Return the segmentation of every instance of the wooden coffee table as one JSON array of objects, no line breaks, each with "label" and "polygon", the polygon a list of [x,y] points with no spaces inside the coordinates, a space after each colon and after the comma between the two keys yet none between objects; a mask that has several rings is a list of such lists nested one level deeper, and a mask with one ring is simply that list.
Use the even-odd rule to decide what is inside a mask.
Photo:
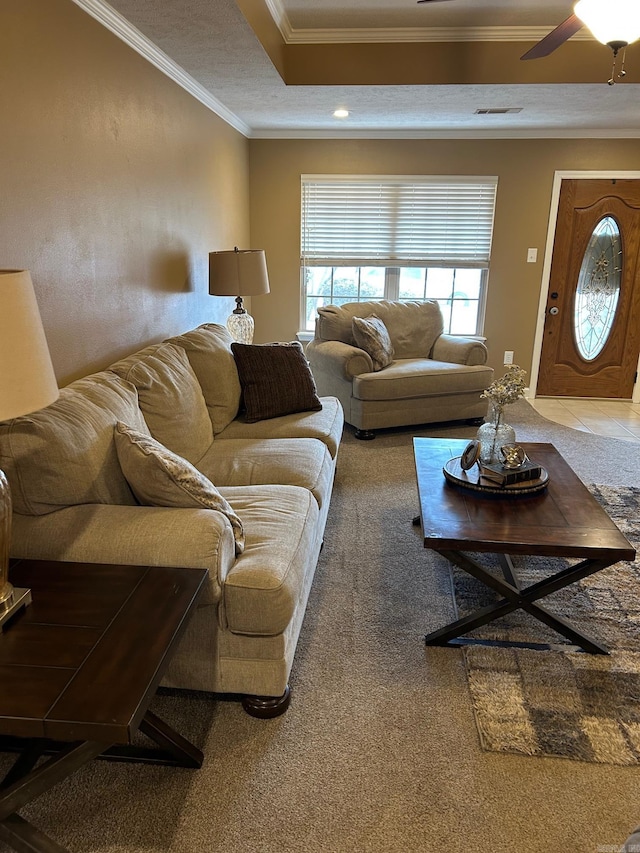
[{"label": "wooden coffee table", "polygon": [[[64,853],[63,848],[16,813],[23,806],[97,756],[118,760],[140,760],[197,768],[202,765],[203,753],[147,709],[182,634],[207,574],[206,569],[118,566],[21,560],[10,570],[13,585],[31,588],[33,602],[0,632],[0,750],[19,751],[19,757],[0,785],[0,839],[19,852]],[[138,729],[160,748],[138,748],[131,743]],[[52,756],[37,764],[43,755]]]},{"label": "wooden coffee table", "polygon": [[[549,485],[541,493],[508,496],[480,493],[446,481],[442,469],[450,458],[460,456],[468,440],[414,438],[414,448],[421,516],[415,520],[423,525],[424,547],[435,551],[497,592],[501,597],[497,602],[428,634],[425,639],[428,645],[459,645],[461,635],[521,608],[590,653],[608,654],[607,648],[537,602],[544,597],[619,561],[635,559],[635,550],[555,448],[549,443],[521,443],[529,457],[543,466],[549,474]],[[537,583],[523,588],[513,564],[512,554],[578,559],[568,567],[565,560],[559,561],[557,572]],[[496,553],[504,578],[488,571],[468,555],[475,552]]]}]

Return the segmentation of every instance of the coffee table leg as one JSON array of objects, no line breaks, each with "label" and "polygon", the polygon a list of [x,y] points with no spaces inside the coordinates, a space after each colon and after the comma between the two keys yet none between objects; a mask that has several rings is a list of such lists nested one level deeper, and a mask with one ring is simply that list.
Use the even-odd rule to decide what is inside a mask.
[{"label": "coffee table leg", "polygon": [[586,560],[575,566],[569,567],[538,583],[523,589],[519,585],[511,560],[507,555],[498,555],[505,576],[511,582],[506,582],[491,573],[461,552],[438,550],[441,555],[503,596],[502,599],[427,635],[425,641],[427,645],[444,645],[470,631],[518,609],[524,610],[588,652],[596,654],[609,654],[608,649],[590,636],[578,631],[568,622],[535,602],[548,594],[611,565],[611,561],[601,560]]}]

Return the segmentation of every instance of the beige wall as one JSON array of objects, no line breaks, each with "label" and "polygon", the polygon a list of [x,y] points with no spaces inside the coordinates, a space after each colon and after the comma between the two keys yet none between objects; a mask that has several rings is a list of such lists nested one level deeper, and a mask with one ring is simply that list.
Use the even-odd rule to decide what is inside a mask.
[{"label": "beige wall", "polygon": [[207,292],[207,252],[249,244],[248,144],[246,139],[173,82],[69,0],[20,0],[3,3],[0,13],[0,268],[30,268],[60,385],[103,366],[138,347],[209,320],[224,321],[234,301],[210,297]]},{"label": "beige wall", "polygon": [[[554,174],[555,170],[640,170],[640,145],[637,140],[533,140],[251,140],[250,145],[251,179],[251,222],[252,246],[266,249],[272,294],[254,299],[252,311],[256,321],[256,341],[293,339],[299,324],[300,175],[307,173],[364,174],[444,174],[495,175],[499,178],[485,327],[492,366],[502,372],[503,352],[514,350],[514,360],[530,373]],[[528,247],[538,247],[538,263],[525,263]]]},{"label": "beige wall", "polygon": [[[640,170],[640,145],[634,140],[247,140],[68,0],[22,0],[3,6],[0,15],[0,55],[3,59],[0,99],[0,267],[31,269],[59,383],[63,384],[144,345],[209,320],[223,322],[234,302],[207,295],[207,252],[239,245],[266,248],[272,293],[252,300],[251,312],[256,319],[256,342],[293,339],[299,325],[299,176],[304,173],[487,174],[500,176],[485,328],[493,367],[501,368],[503,350],[515,350],[515,360],[530,371],[554,170]],[[527,247],[539,248],[538,264],[526,264]]]}]

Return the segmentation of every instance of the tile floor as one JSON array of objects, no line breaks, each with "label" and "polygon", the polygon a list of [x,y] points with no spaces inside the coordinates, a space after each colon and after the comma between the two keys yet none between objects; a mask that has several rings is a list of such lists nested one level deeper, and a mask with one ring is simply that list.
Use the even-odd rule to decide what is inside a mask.
[{"label": "tile floor", "polygon": [[583,431],[640,443],[640,403],[632,403],[628,401],[575,398],[537,398],[527,400],[541,415],[555,422]]}]

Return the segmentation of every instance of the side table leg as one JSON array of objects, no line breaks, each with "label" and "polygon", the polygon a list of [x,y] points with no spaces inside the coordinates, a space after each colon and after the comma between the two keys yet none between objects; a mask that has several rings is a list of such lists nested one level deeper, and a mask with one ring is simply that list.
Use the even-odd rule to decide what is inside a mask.
[{"label": "side table leg", "polygon": [[65,778],[104,751],[107,744],[94,742],[82,742],[68,745],[65,749],[29,772],[24,772],[32,761],[33,755],[18,758],[14,767],[18,766],[17,772],[9,771],[9,779],[20,777],[0,790],[0,838],[20,853],[67,853],[61,846],[16,814],[18,810]]},{"label": "side table leg", "polygon": [[0,839],[19,853],[70,853],[67,849],[60,845],[17,814],[13,814],[0,823]]},{"label": "side table leg", "polygon": [[43,739],[35,739],[32,741],[28,741],[11,768],[0,783],[0,790],[9,787],[22,778],[34,768],[40,758],[44,753]]}]

